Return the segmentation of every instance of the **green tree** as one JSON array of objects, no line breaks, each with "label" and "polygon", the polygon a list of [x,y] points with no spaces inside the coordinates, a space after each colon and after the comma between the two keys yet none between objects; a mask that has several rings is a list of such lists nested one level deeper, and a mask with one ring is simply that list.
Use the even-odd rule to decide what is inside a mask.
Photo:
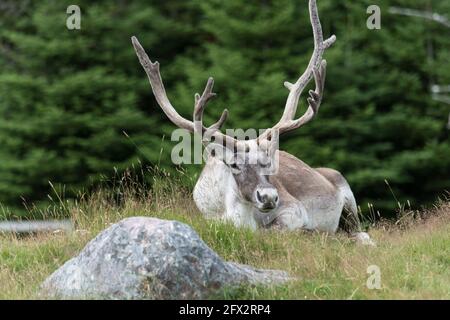
[{"label": "green tree", "polygon": [[[14,206],[44,200],[51,191],[48,180],[68,196],[138,162],[173,169],[170,159],[170,134],[174,127],[156,104],[145,75],[136,58],[129,37],[136,35],[153,60],[158,60],[169,97],[179,112],[187,118],[192,118],[194,93],[202,90],[209,75],[215,77],[218,96],[207,108],[205,122],[215,121],[224,107],[230,109],[230,119],[226,126],[237,128],[268,128],[280,118],[287,94],[282,81],[295,81],[307,64],[312,50],[312,35],[306,1],[286,0],[241,0],[95,1],[78,1],[82,13],[81,30],[66,30],[68,0],[39,2],[5,0],[0,7],[0,201],[3,205]],[[429,87],[432,83],[450,84],[449,30],[433,22],[389,14],[388,7],[394,6],[433,10],[445,15],[450,11],[450,2],[442,0],[389,0],[348,2],[319,0],[319,10],[325,35],[337,34],[337,43],[324,54],[328,64],[324,101],[317,119],[301,129],[282,137],[281,147],[314,166],[327,166],[340,170],[347,177],[363,210],[369,202],[385,213],[397,206],[386,179],[400,203],[409,200],[413,206],[429,203],[450,187],[450,148],[448,131],[445,127],[448,116],[448,106],[431,99]],[[366,27],[367,7],[374,4],[381,7],[381,30],[370,30]],[[200,166],[186,166],[192,174],[199,173]],[[298,113],[304,112],[306,97],[302,97]]]},{"label": "green tree", "polygon": [[[160,152],[161,140],[159,126],[161,122],[160,115],[152,105],[154,100],[132,49],[130,38],[133,34],[138,34],[143,42],[153,49],[154,54],[167,64],[195,40],[196,32],[193,26],[195,14],[188,4],[177,1],[136,1],[132,3],[121,1],[78,1],[81,11],[81,30],[67,30],[66,24],[68,1],[27,2],[8,5],[4,9],[0,35],[2,50],[0,84],[0,177],[0,202],[10,206],[20,206],[22,202],[30,204],[47,198],[47,194],[51,193],[50,180],[58,191],[69,197],[81,189],[99,181],[102,175],[112,177],[116,171],[122,171],[140,159],[145,163],[156,163]],[[10,19],[10,12],[16,13],[20,6],[20,13]]]}]

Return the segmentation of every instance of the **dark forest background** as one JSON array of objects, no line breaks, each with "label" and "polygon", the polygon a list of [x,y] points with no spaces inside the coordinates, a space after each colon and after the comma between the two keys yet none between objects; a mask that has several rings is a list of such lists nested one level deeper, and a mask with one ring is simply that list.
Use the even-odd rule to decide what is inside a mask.
[{"label": "dark forest background", "polygon": [[[306,0],[254,0],[76,1],[81,9],[81,30],[68,30],[66,9],[73,1],[40,1],[10,0],[0,2],[0,202],[3,209],[0,215],[24,212],[24,205],[46,206],[55,190],[68,199],[132,167],[158,165],[170,171],[176,172],[170,161],[172,125],[157,105],[144,72],[132,48],[130,37],[136,35],[151,57],[161,62],[161,72],[171,101],[182,115],[190,118],[193,110],[193,94],[202,90],[208,76],[215,77],[218,96],[208,107],[205,120],[209,123],[217,118],[225,106],[230,112],[227,128],[268,128],[281,117],[288,91],[282,85],[284,81],[295,81],[305,68],[312,52],[312,35]],[[318,4],[325,37],[336,33],[337,43],[324,54],[328,64],[324,101],[316,120],[281,139],[280,146],[315,167],[326,166],[340,170],[347,178],[363,211],[369,203],[387,216],[399,205],[408,202],[414,207],[430,204],[450,189],[450,154],[449,131],[446,127],[450,105],[432,99],[430,89],[431,84],[450,84],[450,29],[431,20],[388,14],[388,8],[394,6],[434,11],[449,17],[450,2],[446,0],[390,0],[350,1],[319,0]],[[366,8],[373,3],[381,7],[381,30],[368,30]],[[199,173],[201,166],[184,166],[190,177]],[[304,111],[306,98],[302,96],[299,113]]]}]

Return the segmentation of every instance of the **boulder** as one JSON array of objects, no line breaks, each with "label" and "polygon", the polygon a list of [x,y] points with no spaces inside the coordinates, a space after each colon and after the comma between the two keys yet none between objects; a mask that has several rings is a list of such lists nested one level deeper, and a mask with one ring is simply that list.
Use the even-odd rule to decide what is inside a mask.
[{"label": "boulder", "polygon": [[45,280],[41,287],[41,294],[45,297],[68,299],[204,299],[224,289],[244,285],[270,285],[283,283],[289,280],[288,274],[284,271],[255,269],[249,266],[225,261],[204,243],[193,229],[184,223],[145,217],[134,217],[125,219],[103,231],[82,250],[79,255],[68,261]]}]

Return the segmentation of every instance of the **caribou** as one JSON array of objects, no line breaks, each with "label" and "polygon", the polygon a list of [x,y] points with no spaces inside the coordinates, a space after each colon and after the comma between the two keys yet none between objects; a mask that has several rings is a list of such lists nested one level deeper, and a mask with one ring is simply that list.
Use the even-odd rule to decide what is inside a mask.
[{"label": "caribou", "polygon": [[[362,231],[355,198],[349,185],[341,173],[329,168],[313,168],[293,155],[278,149],[278,140],[280,135],[299,128],[311,121],[317,114],[322,101],[327,64],[322,55],[336,40],[335,36],[324,39],[315,0],[309,0],[309,9],[314,41],[314,49],[307,68],[295,83],[283,83],[289,92],[281,118],[273,127],[262,132],[259,136],[244,140],[222,133],[221,129],[228,115],[226,108],[217,122],[207,128],[203,123],[203,115],[206,104],[216,95],[212,91],[214,80],[209,78],[202,95],[196,94],[192,121],[181,116],[168,99],[161,77],[158,62],[151,61],[136,37],[132,36],[132,43],[139,60],[147,75],[157,102],[169,119],[177,126],[200,136],[208,154],[206,163],[193,190],[193,198],[200,212],[206,217],[231,221],[234,225],[253,229],[264,228],[273,228],[291,230],[301,229],[322,231],[328,233],[335,233],[340,227],[362,243],[374,244],[368,234]],[[296,113],[301,93],[313,78],[315,83],[315,90],[309,90],[308,107],[302,116],[296,119]]]}]

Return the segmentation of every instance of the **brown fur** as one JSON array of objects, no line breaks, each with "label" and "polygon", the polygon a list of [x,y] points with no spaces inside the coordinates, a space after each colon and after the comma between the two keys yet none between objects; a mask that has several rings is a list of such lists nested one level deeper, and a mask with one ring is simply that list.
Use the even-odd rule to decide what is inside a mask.
[{"label": "brown fur", "polygon": [[[313,168],[294,156],[284,151],[279,151],[279,169],[277,173],[269,178],[270,182],[277,188],[280,196],[280,205],[285,205],[297,201],[302,202],[314,215],[314,208],[335,206],[337,196],[340,188],[349,187],[347,182],[341,173],[333,169],[327,168]],[[350,232],[360,229],[360,223],[357,212],[356,204],[353,199],[346,199],[341,220],[340,227],[346,231]]]}]

